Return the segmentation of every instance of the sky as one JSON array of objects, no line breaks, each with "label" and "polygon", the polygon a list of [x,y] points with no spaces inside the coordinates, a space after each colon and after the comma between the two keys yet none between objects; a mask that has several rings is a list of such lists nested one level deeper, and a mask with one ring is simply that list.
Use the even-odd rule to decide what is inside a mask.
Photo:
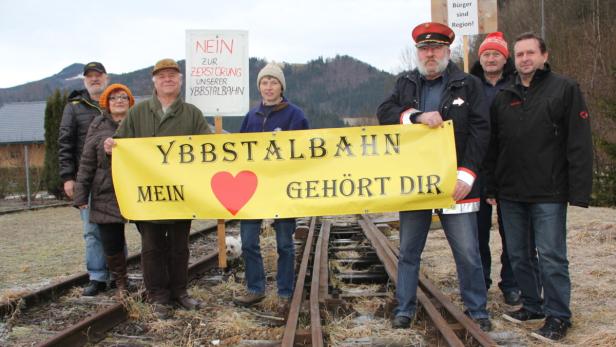
[{"label": "sky", "polygon": [[313,59],[349,55],[382,70],[395,73],[402,70],[403,62],[402,53],[412,45],[411,31],[414,26],[430,20],[430,0],[314,0],[308,1],[284,0],[234,0],[218,1],[200,0],[132,1],[0,0],[0,88],[10,87],[45,78],[57,73],[70,64],[101,61],[109,73],[125,73],[151,66],[161,58],[185,59],[186,30],[249,30],[249,56],[278,62],[305,63]]}]

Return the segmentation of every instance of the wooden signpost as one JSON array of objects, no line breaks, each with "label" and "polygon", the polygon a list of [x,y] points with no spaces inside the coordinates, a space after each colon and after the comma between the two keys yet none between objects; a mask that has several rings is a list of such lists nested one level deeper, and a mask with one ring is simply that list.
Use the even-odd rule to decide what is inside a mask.
[{"label": "wooden signpost", "polygon": [[463,40],[464,68],[465,73],[469,71],[469,66],[468,57],[469,49],[468,36],[473,35],[482,34],[497,31],[497,0],[431,0],[431,11],[432,21],[445,24],[452,28],[458,37],[462,36]]},{"label": "wooden signpost", "polygon": [[[222,133],[222,118],[226,116],[244,116],[249,108],[249,72],[248,31],[238,30],[186,30],[186,100],[199,108],[205,116],[213,116],[215,121],[215,133]],[[217,234],[219,253],[219,267],[227,268],[225,237],[225,220],[217,220]]]}]

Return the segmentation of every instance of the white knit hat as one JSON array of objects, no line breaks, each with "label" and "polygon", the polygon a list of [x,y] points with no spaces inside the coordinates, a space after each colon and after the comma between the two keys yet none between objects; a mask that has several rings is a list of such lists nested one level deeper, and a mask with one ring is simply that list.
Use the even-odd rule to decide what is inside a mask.
[{"label": "white knit hat", "polygon": [[282,87],[282,91],[286,91],[286,84],[284,74],[280,66],[274,63],[269,63],[264,67],[262,68],[258,74],[257,79],[257,88],[259,88],[260,82],[263,77],[270,76],[276,78],[280,83]]}]

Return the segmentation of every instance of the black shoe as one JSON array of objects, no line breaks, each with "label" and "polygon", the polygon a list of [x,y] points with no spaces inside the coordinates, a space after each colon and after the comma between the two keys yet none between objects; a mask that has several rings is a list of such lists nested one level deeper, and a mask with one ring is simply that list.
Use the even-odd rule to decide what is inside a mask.
[{"label": "black shoe", "polygon": [[492,324],[489,318],[472,318],[473,321],[479,326],[482,331],[487,332],[491,331],[492,329]]},{"label": "black shoe", "polygon": [[107,287],[107,286],[106,282],[101,282],[93,280],[90,280],[89,284],[85,287],[82,295],[85,296],[95,296],[102,292],[106,291]]},{"label": "black shoe", "polygon": [[404,329],[409,328],[411,323],[411,319],[407,317],[403,316],[396,316],[392,321],[392,328],[397,329]]},{"label": "black shoe", "polygon": [[543,313],[535,313],[528,311],[523,307],[515,311],[504,313],[502,317],[507,320],[515,323],[530,322],[542,320],[546,317]]},{"label": "black shoe", "polygon": [[506,291],[508,292],[503,292],[503,295],[505,303],[512,306],[519,305],[521,302],[521,295],[519,291]]},{"label": "black shoe", "polygon": [[482,331],[487,332],[491,331],[492,329],[492,324],[489,318],[488,317],[484,318],[475,318],[471,317],[468,311],[469,310],[465,310],[465,315],[469,317],[472,320],[479,326]]},{"label": "black shoe", "polygon": [[545,342],[554,342],[563,339],[566,335],[568,328],[571,327],[571,323],[554,317],[547,317],[544,326],[538,330],[537,330],[530,335]]}]

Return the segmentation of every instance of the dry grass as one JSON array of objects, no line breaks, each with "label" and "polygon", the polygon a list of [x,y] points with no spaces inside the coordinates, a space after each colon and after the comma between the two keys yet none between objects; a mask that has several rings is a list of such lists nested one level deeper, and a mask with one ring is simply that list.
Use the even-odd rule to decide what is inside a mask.
[{"label": "dry grass", "polygon": [[[616,210],[608,208],[594,208],[586,209],[570,207],[568,213],[568,248],[569,268],[572,284],[571,309],[573,313],[573,326],[562,343],[566,345],[585,346],[615,346],[616,322]],[[449,246],[442,230],[435,230],[429,234],[425,250],[422,256],[422,271],[462,308],[459,294],[455,267]],[[501,315],[512,308],[504,304],[500,291],[496,285],[499,281],[501,241],[496,230],[491,233],[492,271],[491,277],[494,282],[488,294],[488,308],[492,316],[496,333],[508,332],[521,337],[521,343],[530,346],[542,346],[547,345],[529,336],[533,329],[540,327],[540,325],[517,326],[502,319]]]},{"label": "dry grass", "polygon": [[340,345],[347,341],[354,339],[369,338],[396,344],[397,345],[420,345],[423,341],[423,336],[413,329],[392,329],[389,319],[377,318],[367,315],[363,315],[359,317],[353,314],[342,317],[335,317],[326,315],[325,319],[327,324],[324,328],[324,332],[329,336],[329,341],[331,346],[335,346]]},{"label": "dry grass", "polygon": [[[0,286],[0,302],[62,280],[72,275],[85,271],[84,253],[85,249],[82,233],[82,224],[78,210],[72,207],[59,207],[11,214],[0,215]],[[130,254],[140,251],[140,238],[134,224],[127,224],[125,233]],[[211,221],[194,221],[193,229],[202,228]]]}]

